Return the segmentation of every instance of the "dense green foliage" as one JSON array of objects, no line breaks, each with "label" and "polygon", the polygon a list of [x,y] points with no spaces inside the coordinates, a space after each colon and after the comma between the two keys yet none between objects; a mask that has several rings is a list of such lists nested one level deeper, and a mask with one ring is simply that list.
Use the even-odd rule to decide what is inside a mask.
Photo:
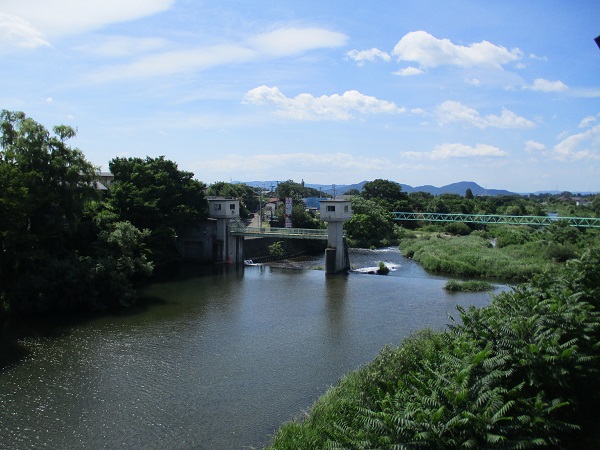
[{"label": "dense green foliage", "polygon": [[155,264],[167,261],[173,248],[173,239],[178,229],[205,216],[207,207],[202,190],[204,185],[192,179],[192,174],[178,171],[175,164],[162,158],[142,160],[138,158],[114,159],[110,164],[116,180],[104,197],[96,188],[96,168],[86,160],[82,152],[67,145],[67,141],[75,136],[75,130],[67,126],[53,127],[54,135],[22,112],[1,111],[0,121],[0,312],[27,314],[70,309],[103,309],[130,304],[135,301],[135,283],[151,273]]},{"label": "dense green foliage", "polygon": [[[308,212],[302,203],[295,203],[292,208],[292,226],[295,228],[317,229],[323,226],[319,219]],[[275,211],[275,216],[276,226],[284,226],[284,207],[282,206]]]},{"label": "dense green foliage", "polygon": [[287,197],[293,198],[294,203],[298,203],[301,199],[311,197],[319,197],[323,194],[317,189],[305,186],[303,180],[301,183],[297,183],[292,180],[287,180],[287,181],[278,183],[278,185],[275,192],[275,196],[279,198],[282,202]]},{"label": "dense green foliage", "polygon": [[388,246],[397,242],[397,233],[399,229],[394,223],[388,209],[375,200],[371,200],[360,197],[352,197],[352,203],[353,217],[344,224],[350,246],[366,248]]},{"label": "dense green foliage", "polygon": [[146,229],[150,231],[148,242],[155,265],[163,266],[179,259],[173,244],[177,234],[189,226],[207,217],[208,207],[204,193],[205,185],[193,178],[193,173],[179,170],[177,164],[162,157],[156,158],[115,158],[109,162],[109,167],[114,177],[106,203],[107,209],[119,220],[129,221],[139,229]]},{"label": "dense green foliage", "polygon": [[455,280],[449,280],[445,285],[444,289],[451,292],[474,292],[489,291],[494,289],[494,285],[486,281],[476,280],[469,280],[465,281]]},{"label": "dense green foliage", "polygon": [[558,221],[550,226],[539,229],[528,226],[515,226],[509,225],[489,226],[488,231],[476,231],[466,236],[459,237],[445,233],[405,230],[400,241],[400,247],[405,256],[412,258],[429,271],[473,277],[496,278],[509,280],[526,281],[536,274],[554,270],[558,264],[577,257],[586,249],[598,241],[598,236],[595,231],[581,232],[576,228],[568,226],[565,222]]},{"label": "dense green foliage", "polygon": [[593,425],[597,416],[600,397],[599,357],[600,315],[600,249],[595,247],[578,260],[571,261],[555,276],[537,276],[529,283],[494,297],[487,308],[459,309],[460,320],[444,332],[423,331],[407,339],[397,348],[385,347],[374,361],[346,376],[315,403],[306,418],[282,426],[273,439],[271,449],[441,449],[474,448],[480,449],[581,448],[578,441],[582,427]]}]

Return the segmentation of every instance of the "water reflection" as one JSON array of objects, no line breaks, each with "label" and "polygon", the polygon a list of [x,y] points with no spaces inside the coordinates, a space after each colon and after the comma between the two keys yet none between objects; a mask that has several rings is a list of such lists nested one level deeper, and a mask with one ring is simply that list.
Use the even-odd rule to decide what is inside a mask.
[{"label": "water reflection", "polygon": [[[351,255],[353,264],[369,265],[382,259],[399,264],[398,270],[386,277],[353,273],[331,276],[315,270],[290,270],[279,267],[255,266],[240,270],[188,266],[175,277],[150,285],[144,293],[154,304],[125,314],[91,318],[77,325],[66,324],[54,335],[32,337],[21,341],[31,353],[26,360],[0,373],[0,448],[50,447],[55,448],[195,448],[238,449],[262,446],[281,423],[301,414],[339,377],[373,358],[384,344],[397,344],[412,331],[428,326],[442,328],[456,304],[484,305],[489,300],[487,294],[449,295],[443,290],[444,278],[432,277],[394,251],[377,252],[367,251]],[[306,264],[319,265],[318,260]]]}]

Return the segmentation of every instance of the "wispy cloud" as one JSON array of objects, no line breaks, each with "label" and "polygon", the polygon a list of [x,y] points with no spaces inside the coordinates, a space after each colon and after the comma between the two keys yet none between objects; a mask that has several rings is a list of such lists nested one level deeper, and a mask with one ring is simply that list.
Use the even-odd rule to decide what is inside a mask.
[{"label": "wispy cloud", "polygon": [[579,128],[586,128],[597,121],[597,118],[593,116],[585,116],[580,123],[578,127]]},{"label": "wispy cloud", "polygon": [[403,36],[395,46],[392,53],[399,61],[409,61],[419,63],[422,68],[432,68],[445,65],[464,67],[475,67],[499,69],[504,65],[522,58],[523,54],[521,50],[517,49],[508,50],[507,48],[484,41],[466,46],[454,44],[448,39],[439,39],[424,31],[413,31]]},{"label": "wispy cloud", "polygon": [[308,27],[306,28],[283,28],[254,36],[247,40],[247,45],[263,56],[283,57],[293,55],[320,48],[333,48],[342,46],[346,44],[348,38],[345,34],[321,28]]},{"label": "wispy cloud", "polygon": [[49,47],[50,44],[42,32],[38,30],[31,24],[22,18],[14,15],[0,13],[0,49],[7,49],[12,47],[23,48]]},{"label": "wispy cloud", "polygon": [[403,76],[412,76],[419,75],[424,73],[424,71],[420,69],[415,67],[409,66],[410,67],[403,68],[393,73],[396,75]]},{"label": "wispy cloud", "polygon": [[559,80],[555,81],[546,80],[546,79],[539,78],[535,79],[533,84],[523,87],[532,91],[547,92],[562,92],[568,90],[568,86]]},{"label": "wispy cloud", "polygon": [[525,142],[525,151],[529,153],[545,153],[546,151],[546,146],[542,143],[537,142],[532,140],[529,140]]},{"label": "wispy cloud", "polygon": [[250,37],[244,41],[185,49],[168,51],[142,56],[129,63],[116,65],[104,68],[91,75],[91,81],[100,82],[171,75],[201,71],[220,66],[236,64],[253,61],[259,61],[295,55],[317,49],[337,47],[345,44],[348,36],[327,29],[307,28],[284,28]]},{"label": "wispy cloud", "polygon": [[107,36],[95,37],[93,42],[82,45],[77,48],[79,51],[96,56],[108,58],[119,57],[125,57],[134,56],[159,50],[166,47],[170,44],[167,40],[159,38],[140,38],[125,36]]},{"label": "wispy cloud", "polygon": [[174,4],[176,0],[114,0],[92,1],[62,0],[21,0],[9,2],[2,2],[2,9],[3,13],[20,18],[25,23],[42,36],[54,37],[59,36],[72,35],[100,28],[110,24],[133,20],[152,15],[167,10]]},{"label": "wispy cloud", "polygon": [[292,98],[287,97],[276,87],[269,87],[263,85],[247,92],[243,101],[248,104],[275,106],[277,114],[298,120],[347,120],[353,118],[353,114],[392,113],[405,112],[404,108],[399,108],[392,102],[378,99],[374,97],[365,95],[355,90],[347,91],[342,94],[325,95],[317,97],[307,93],[300,94]]},{"label": "wispy cloud", "polygon": [[437,107],[435,114],[441,124],[445,124],[457,122],[462,122],[480,128],[494,127],[507,129],[512,128],[530,128],[536,126],[533,122],[516,114],[508,109],[503,109],[501,115],[491,115],[481,116],[479,112],[458,102],[452,101],[446,101]]},{"label": "wispy cloud", "polygon": [[571,161],[580,160],[600,160],[600,123],[589,129],[584,132],[571,135],[561,140],[558,144],[553,147],[553,157],[560,160],[567,160]]},{"label": "wispy cloud", "polygon": [[477,144],[474,147],[460,143],[445,143],[435,147],[431,152],[404,152],[400,155],[413,159],[445,160],[453,158],[467,158],[496,157],[504,157],[508,154],[495,146],[484,144]]},{"label": "wispy cloud", "polygon": [[358,65],[360,66],[364,65],[366,61],[374,61],[380,59],[388,62],[391,60],[391,56],[386,52],[380,50],[376,48],[372,48],[370,49],[361,51],[354,49],[346,53],[347,57],[357,62]]}]

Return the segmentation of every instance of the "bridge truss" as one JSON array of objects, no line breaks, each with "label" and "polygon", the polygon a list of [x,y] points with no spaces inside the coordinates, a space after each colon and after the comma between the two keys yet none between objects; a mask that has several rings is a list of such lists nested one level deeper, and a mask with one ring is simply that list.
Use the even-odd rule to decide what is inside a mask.
[{"label": "bridge truss", "polygon": [[540,216],[521,216],[499,215],[461,214],[429,213],[423,212],[419,213],[411,212],[392,212],[393,220],[402,221],[419,221],[442,222],[463,222],[487,224],[506,224],[547,226],[558,221],[566,221],[572,226],[586,228],[600,228],[600,218],[564,217]]}]

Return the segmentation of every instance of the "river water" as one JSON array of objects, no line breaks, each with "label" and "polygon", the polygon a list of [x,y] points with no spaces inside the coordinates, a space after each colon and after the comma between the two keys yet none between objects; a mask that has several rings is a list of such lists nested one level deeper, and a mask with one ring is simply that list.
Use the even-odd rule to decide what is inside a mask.
[{"label": "river water", "polygon": [[[53,324],[51,333],[23,339],[21,343],[30,353],[24,360],[0,371],[0,448],[181,449],[240,449],[261,448],[282,423],[301,416],[322,393],[346,373],[373,359],[384,344],[397,344],[412,332],[426,327],[443,328],[448,322],[448,314],[455,314],[456,305],[486,305],[490,294],[445,293],[445,278],[426,274],[415,262],[404,258],[396,249],[351,251],[350,258],[355,269],[374,267],[381,260],[393,269],[387,277],[354,272],[327,277],[322,270],[303,270],[272,266],[249,266],[240,270],[186,266],[177,276],[148,286],[144,291],[145,305],[122,314],[90,318],[75,325]],[[296,267],[324,266],[322,257],[295,262]]]}]

